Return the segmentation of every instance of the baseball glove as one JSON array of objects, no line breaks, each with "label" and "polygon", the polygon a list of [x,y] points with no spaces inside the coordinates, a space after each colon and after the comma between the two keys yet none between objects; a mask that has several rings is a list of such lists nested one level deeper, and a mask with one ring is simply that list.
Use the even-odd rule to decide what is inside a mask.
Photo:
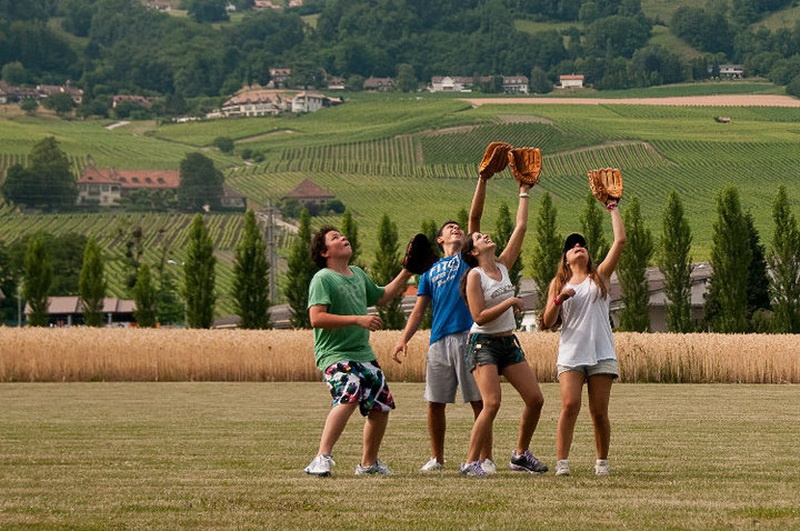
[{"label": "baseball glove", "polygon": [[430,269],[434,263],[438,260],[438,256],[433,249],[429,240],[424,234],[420,233],[414,236],[408,244],[405,255],[402,262],[402,267],[415,274],[422,274]]},{"label": "baseball glove", "polygon": [[521,184],[528,184],[532,186],[538,182],[542,164],[540,150],[537,148],[527,147],[510,149],[508,156],[510,169],[516,180]]},{"label": "baseball glove", "polygon": [[607,205],[611,201],[617,202],[621,199],[623,191],[623,179],[620,170],[616,168],[605,168],[597,170],[590,170],[588,173],[591,191],[595,198]]},{"label": "baseball glove", "polygon": [[478,167],[479,173],[481,179],[489,179],[495,174],[505,169],[508,163],[508,153],[512,147],[510,144],[503,142],[492,142],[487,147],[484,155]]}]

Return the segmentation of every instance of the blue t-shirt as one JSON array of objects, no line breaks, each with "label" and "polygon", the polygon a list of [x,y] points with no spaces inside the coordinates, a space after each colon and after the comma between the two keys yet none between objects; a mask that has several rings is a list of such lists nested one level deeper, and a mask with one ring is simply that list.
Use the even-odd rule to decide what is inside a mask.
[{"label": "blue t-shirt", "polygon": [[443,258],[436,262],[433,267],[420,277],[418,289],[418,296],[426,296],[431,298],[433,319],[430,339],[431,345],[444,336],[469,330],[473,323],[469,310],[459,292],[459,285],[461,278],[470,267],[461,259],[460,252],[454,255]]}]

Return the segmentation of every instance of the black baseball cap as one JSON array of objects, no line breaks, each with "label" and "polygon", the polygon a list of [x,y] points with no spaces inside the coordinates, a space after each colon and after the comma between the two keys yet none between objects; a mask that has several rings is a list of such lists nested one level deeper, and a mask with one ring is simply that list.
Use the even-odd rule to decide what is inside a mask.
[{"label": "black baseball cap", "polygon": [[581,234],[577,233],[571,233],[566,239],[563,250],[563,254],[566,254],[567,251],[571,249],[577,244],[586,249],[588,249],[587,244],[585,238]]}]

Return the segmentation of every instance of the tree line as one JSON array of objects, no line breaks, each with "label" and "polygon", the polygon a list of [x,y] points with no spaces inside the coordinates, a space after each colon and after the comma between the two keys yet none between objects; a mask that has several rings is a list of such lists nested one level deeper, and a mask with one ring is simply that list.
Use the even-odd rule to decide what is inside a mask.
[{"label": "tree line", "polygon": [[[0,62],[3,79],[11,85],[43,83],[58,84],[70,81],[85,90],[80,114],[108,116],[114,94],[138,94],[155,99],[152,109],[137,108],[136,112],[164,116],[201,114],[218,106],[221,99],[248,84],[268,84],[271,68],[291,68],[290,87],[324,88],[331,76],[346,78],[350,89],[359,89],[367,76],[396,77],[399,89],[413,91],[436,75],[483,76],[528,75],[534,92],[548,92],[561,74],[584,73],[586,82],[601,90],[640,87],[704,79],[714,76],[720,63],[743,63],[748,75],[764,76],[795,94],[800,93],[800,24],[772,31],[751,25],[767,14],[791,4],[791,0],[738,0],[677,8],[670,21],[654,20],[643,14],[640,0],[334,0],[307,2],[299,8],[252,10],[252,1],[235,2],[244,14],[234,22],[216,24],[227,17],[226,0],[184,0],[190,17],[177,17],[151,9],[138,0],[31,0],[27,2],[0,2]],[[649,43],[654,26],[668,23],[669,30],[702,53],[690,61],[663,47]],[[567,28],[529,33],[517,29],[517,20],[567,22]],[[128,103],[112,111],[135,116]],[[303,19],[306,14],[317,15],[314,27]]]},{"label": "tree line", "polygon": [[[692,274],[695,267],[691,255],[692,234],[678,193],[671,192],[663,212],[661,233],[657,240],[645,225],[637,197],[632,197],[624,207],[623,218],[627,235],[626,249],[616,271],[622,292],[618,331],[650,331],[650,294],[646,274],[649,264],[656,263],[664,278],[667,329],[671,332],[768,333],[800,333],[800,232],[784,186],[780,186],[772,203],[774,230],[769,253],[761,242],[750,213],[742,210],[738,189],[730,185],[717,193],[709,288],[702,319],[692,315]],[[176,289],[170,268],[165,268],[167,249],[162,249],[160,263],[152,266],[141,262],[141,229],[134,229],[127,246],[131,275],[128,284],[137,306],[136,319],[141,327],[184,320],[189,327],[208,328],[213,324],[216,299],[214,249],[201,215],[193,219],[180,290]],[[54,244],[52,235],[35,235],[10,248],[0,244],[0,284],[6,293],[15,294],[17,287],[31,308],[30,325],[48,324],[47,298],[59,292],[53,280],[71,271],[71,281],[81,299],[86,325],[101,326],[103,317],[98,312],[107,291],[102,253],[95,241],[84,237],[82,262],[78,269],[75,255],[57,258],[59,252],[77,248],[74,234],[66,236],[68,244]],[[233,298],[243,328],[270,328],[268,272],[265,245],[253,211],[247,211],[242,239],[235,250]],[[308,252],[312,234],[310,213],[301,211],[298,235],[289,249],[286,274],[282,277],[282,298],[288,302],[293,328],[309,328],[307,308],[309,282],[317,269]],[[384,214],[376,234],[379,244],[371,265],[362,262],[359,228],[348,208],[342,216],[340,230],[347,235],[353,250],[352,263],[368,268],[378,284],[388,283],[400,271],[403,247],[395,223]],[[545,291],[561,260],[563,238],[556,229],[557,212],[548,193],[544,191],[537,214],[533,251],[527,267],[536,285]],[[590,194],[580,215],[580,226],[597,261],[608,252],[609,244],[603,229],[603,212]],[[401,295],[379,311],[386,329],[402,329],[406,322]],[[501,203],[493,236],[501,250],[514,228],[507,204]],[[420,229],[432,242],[437,238],[438,224],[431,219],[422,221]],[[521,256],[510,272],[518,290],[525,266]],[[454,218],[466,226],[468,213],[462,208]],[[58,264],[59,275],[54,275],[54,264]],[[422,325],[430,325],[429,316]]]},{"label": "tree line", "polygon": [[[59,237],[39,232],[9,246],[0,241],[0,286],[7,295],[2,307],[5,320],[11,320],[14,301],[22,308],[23,301],[31,308],[26,320],[29,326],[46,326],[50,325],[49,298],[58,295],[78,295],[82,310],[82,324],[96,327],[105,325],[103,305],[108,293],[108,281],[105,271],[106,257],[95,239],[72,234]],[[136,305],[134,316],[138,327],[150,327],[180,323],[192,328],[210,328],[214,323],[216,299],[216,259],[212,242],[202,216],[198,213],[192,220],[185,261],[178,263],[168,258],[168,247],[161,246],[158,263],[151,264],[142,260],[142,229],[136,226],[128,236],[126,262],[130,272],[126,286]],[[261,329],[270,327],[269,268],[264,241],[253,210],[245,213],[244,231],[236,248],[232,294],[241,329]],[[178,266],[183,280],[178,287],[172,266]],[[22,316],[17,315],[18,325]]]}]

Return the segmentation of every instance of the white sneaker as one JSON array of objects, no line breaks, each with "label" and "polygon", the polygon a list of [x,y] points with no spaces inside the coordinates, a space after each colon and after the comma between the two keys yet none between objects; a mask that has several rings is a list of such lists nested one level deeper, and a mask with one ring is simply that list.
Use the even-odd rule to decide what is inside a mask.
[{"label": "white sneaker", "polygon": [[377,461],[368,467],[364,467],[359,464],[355,466],[355,475],[359,476],[362,475],[378,475],[391,476],[392,474],[391,470],[384,463],[379,460],[375,460]]},{"label": "white sneaker", "polygon": [[495,463],[490,459],[487,458],[481,462],[481,467],[485,473],[489,475],[496,474],[497,471]]},{"label": "white sneaker", "polygon": [[556,462],[555,473],[556,476],[571,476],[570,472],[568,460],[564,459],[565,460],[559,460]]},{"label": "white sneaker", "polygon": [[314,458],[310,464],[305,469],[305,473],[311,475],[322,477],[330,476],[331,472],[331,467],[335,465],[335,462],[330,455],[324,455],[320,454]]},{"label": "white sneaker", "polygon": [[435,457],[432,457],[427,463],[420,468],[420,471],[425,472],[439,471],[444,468],[444,464],[439,462]]},{"label": "white sneaker", "polygon": [[597,459],[595,466],[595,472],[596,476],[606,476],[610,475],[610,466],[607,460]]}]

